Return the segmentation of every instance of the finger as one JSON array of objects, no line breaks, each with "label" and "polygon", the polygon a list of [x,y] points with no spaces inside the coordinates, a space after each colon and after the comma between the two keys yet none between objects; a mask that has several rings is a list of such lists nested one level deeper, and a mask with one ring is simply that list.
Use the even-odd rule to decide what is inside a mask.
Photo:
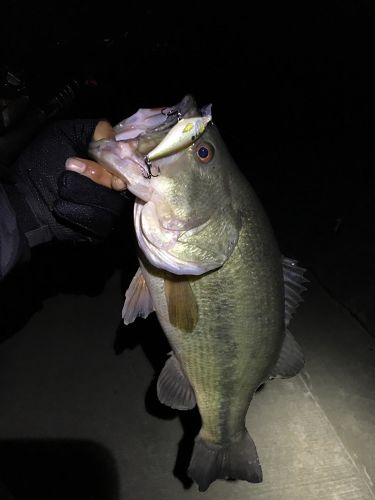
[{"label": "finger", "polygon": [[103,139],[110,139],[114,138],[115,134],[115,133],[110,123],[106,121],[102,120],[103,121],[99,121],[95,129],[93,136],[93,140],[96,141]]},{"label": "finger", "polygon": [[[110,139],[114,138],[115,134],[114,130],[109,122],[102,120],[97,125],[93,135],[93,140],[97,141],[103,139]],[[111,181],[111,185],[110,187],[114,190],[118,191],[122,191],[126,189],[126,183],[121,179],[117,177],[112,175]]]},{"label": "finger", "polygon": [[116,191],[123,191],[127,189],[127,185],[124,180],[120,178],[113,175],[112,174],[111,185],[112,189]]},{"label": "finger", "polygon": [[91,160],[73,157],[74,158],[68,158],[65,164],[65,168],[68,170],[74,171],[89,178],[98,184],[115,190],[120,191],[125,190],[127,186],[123,180],[113,176],[113,175],[106,170],[99,164]]}]

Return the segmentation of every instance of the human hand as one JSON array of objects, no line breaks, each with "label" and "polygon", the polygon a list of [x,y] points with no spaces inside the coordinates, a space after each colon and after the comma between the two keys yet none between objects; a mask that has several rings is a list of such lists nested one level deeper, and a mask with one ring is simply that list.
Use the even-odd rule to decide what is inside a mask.
[{"label": "human hand", "polygon": [[[108,172],[105,168],[96,162],[83,158],[73,158],[75,157],[67,159],[65,166],[66,169],[80,173],[80,174],[105,187],[110,188],[116,191],[124,191],[127,187],[125,182],[121,179]],[[102,139],[110,139],[114,137],[115,133],[109,122],[103,120],[98,122],[92,137],[93,141],[98,141]]]},{"label": "human hand", "polygon": [[106,238],[112,232],[131,200],[130,195],[117,192],[125,189],[125,184],[94,162],[86,159],[88,146],[92,139],[96,140],[114,135],[110,123],[89,119],[87,120],[60,120],[46,127],[16,160],[13,169],[16,190],[23,195],[26,203],[14,193],[10,196],[14,206],[20,226],[27,238],[30,246],[49,241],[54,238],[59,240],[96,241]]}]

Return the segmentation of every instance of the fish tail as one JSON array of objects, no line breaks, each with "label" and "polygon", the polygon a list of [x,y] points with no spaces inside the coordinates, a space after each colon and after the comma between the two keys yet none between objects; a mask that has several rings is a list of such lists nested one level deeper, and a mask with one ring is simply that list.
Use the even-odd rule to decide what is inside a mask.
[{"label": "fish tail", "polygon": [[199,436],[196,438],[192,458],[188,470],[188,474],[198,485],[200,491],[206,491],[210,484],[217,479],[239,479],[254,483],[262,482],[263,476],[256,448],[252,439],[246,430],[240,440],[230,443],[229,445],[223,446],[212,443],[208,443]]}]

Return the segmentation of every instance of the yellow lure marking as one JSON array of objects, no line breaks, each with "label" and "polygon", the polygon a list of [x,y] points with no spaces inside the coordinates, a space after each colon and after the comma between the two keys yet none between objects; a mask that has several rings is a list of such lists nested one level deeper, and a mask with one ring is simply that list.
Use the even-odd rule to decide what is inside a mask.
[{"label": "yellow lure marking", "polygon": [[184,128],[182,132],[185,133],[189,132],[191,129],[192,131],[193,125],[191,122],[187,124]]}]

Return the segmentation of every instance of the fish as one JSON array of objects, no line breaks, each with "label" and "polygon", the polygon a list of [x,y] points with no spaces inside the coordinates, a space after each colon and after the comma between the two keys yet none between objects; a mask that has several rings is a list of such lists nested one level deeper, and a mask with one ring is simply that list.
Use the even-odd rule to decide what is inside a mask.
[{"label": "fish", "polygon": [[[193,96],[188,94],[175,106],[153,109],[141,108],[142,112],[131,119],[130,136],[126,136],[129,119],[115,128],[116,138],[92,142],[89,151],[91,156],[108,170],[123,179],[134,196],[134,225],[138,243],[140,266],[126,292],[122,316],[125,324],[130,324],[139,317],[145,318],[154,311],[171,347],[171,351],[157,380],[157,396],[162,403],[178,410],[188,410],[198,406],[202,424],[194,443],[188,474],[201,491],[206,491],[212,482],[219,479],[234,479],[257,483],[262,482],[263,474],[255,444],[246,426],[246,418],[253,397],[259,387],[275,378],[288,378],[297,375],[304,366],[304,354],[288,328],[306,289],[305,269],[295,260],[282,255],[266,211],[242,170],[237,166],[212,118],[211,105],[199,108]],[[201,125],[194,139],[181,143],[181,120],[193,119]]]}]

